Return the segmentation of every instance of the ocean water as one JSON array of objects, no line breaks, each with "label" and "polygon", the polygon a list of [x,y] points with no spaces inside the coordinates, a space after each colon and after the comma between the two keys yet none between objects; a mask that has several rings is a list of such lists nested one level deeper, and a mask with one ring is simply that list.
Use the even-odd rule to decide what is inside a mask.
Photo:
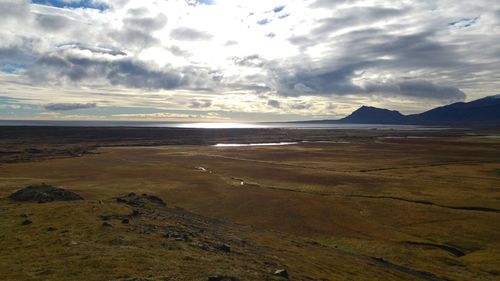
[{"label": "ocean water", "polygon": [[200,122],[196,123],[182,122],[151,122],[129,121],[60,121],[38,120],[0,120],[0,126],[49,126],[72,127],[154,127],[177,128],[221,129],[244,129],[267,128],[313,129],[364,129],[368,130],[372,129],[391,130],[435,130],[443,129],[443,127],[437,127],[410,125],[365,124],[345,124],[297,122],[292,122],[288,123],[284,122],[278,123],[263,122],[259,123],[222,123],[208,122],[204,123]]}]

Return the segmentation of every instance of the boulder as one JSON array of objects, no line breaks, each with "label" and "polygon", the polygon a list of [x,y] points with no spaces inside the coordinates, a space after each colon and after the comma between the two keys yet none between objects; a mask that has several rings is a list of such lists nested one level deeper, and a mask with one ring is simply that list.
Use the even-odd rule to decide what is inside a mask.
[{"label": "boulder", "polygon": [[40,184],[38,185],[31,185],[17,191],[9,196],[9,198],[16,201],[29,202],[34,202],[43,203],[55,201],[61,201],[84,200],[81,196],[73,192],[47,184]]}]

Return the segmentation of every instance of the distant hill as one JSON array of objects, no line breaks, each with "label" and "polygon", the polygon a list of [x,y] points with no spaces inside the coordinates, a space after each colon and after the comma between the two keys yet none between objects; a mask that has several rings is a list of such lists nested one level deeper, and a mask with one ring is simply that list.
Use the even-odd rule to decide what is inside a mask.
[{"label": "distant hill", "polygon": [[386,123],[395,124],[405,122],[407,117],[397,111],[392,111],[387,109],[375,108],[377,107],[362,106],[350,115],[338,121],[345,123],[361,123],[368,124],[375,123],[379,124],[382,123]]},{"label": "distant hill", "polygon": [[407,116],[409,121],[410,122],[416,124],[468,124],[475,123],[500,124],[500,95],[487,97],[466,103],[460,102],[440,107],[421,113]]},{"label": "distant hill", "polygon": [[397,111],[367,106],[362,106],[348,116],[339,120],[329,120],[309,121],[309,123],[334,123],[367,124],[397,124],[430,125],[471,125],[500,126],[500,95],[495,95],[468,102],[459,102],[437,108],[418,114],[404,115]]}]

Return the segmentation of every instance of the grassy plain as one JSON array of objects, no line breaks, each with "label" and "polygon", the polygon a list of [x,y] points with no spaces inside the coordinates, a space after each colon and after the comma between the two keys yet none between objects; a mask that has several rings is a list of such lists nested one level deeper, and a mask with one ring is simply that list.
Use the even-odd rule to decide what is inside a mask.
[{"label": "grassy plain", "polygon": [[[291,280],[500,280],[500,139],[454,133],[446,135],[434,132],[345,132],[333,134],[314,131],[314,139],[333,142],[311,142],[285,146],[247,147],[215,147],[207,145],[176,145],[101,147],[79,157],[61,158],[0,164],[0,274],[3,280],[206,280],[210,276],[230,276],[243,280],[282,280],[272,273],[278,269],[287,269]],[[7,199],[9,194],[25,186],[42,182],[72,190],[87,199],[81,202],[19,203]],[[132,207],[117,203],[114,198],[130,192],[156,194],[167,203],[167,208],[149,211],[125,224],[111,220],[113,227],[102,227],[102,215],[130,214]],[[168,229],[195,234],[188,242],[164,237]],[[231,244],[230,252],[217,250],[219,244]],[[27,226],[20,223],[28,216],[34,223]],[[420,138],[405,137],[416,133]],[[207,249],[202,243],[216,246]]]}]

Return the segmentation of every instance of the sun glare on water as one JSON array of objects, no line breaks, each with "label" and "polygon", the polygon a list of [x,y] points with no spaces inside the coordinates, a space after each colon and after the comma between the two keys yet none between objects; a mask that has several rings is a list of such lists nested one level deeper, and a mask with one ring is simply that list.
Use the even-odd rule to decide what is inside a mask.
[{"label": "sun glare on water", "polygon": [[185,128],[199,128],[212,129],[216,129],[245,128],[265,128],[268,126],[254,124],[244,123],[184,123],[186,124],[182,124],[178,125],[178,127]]}]

